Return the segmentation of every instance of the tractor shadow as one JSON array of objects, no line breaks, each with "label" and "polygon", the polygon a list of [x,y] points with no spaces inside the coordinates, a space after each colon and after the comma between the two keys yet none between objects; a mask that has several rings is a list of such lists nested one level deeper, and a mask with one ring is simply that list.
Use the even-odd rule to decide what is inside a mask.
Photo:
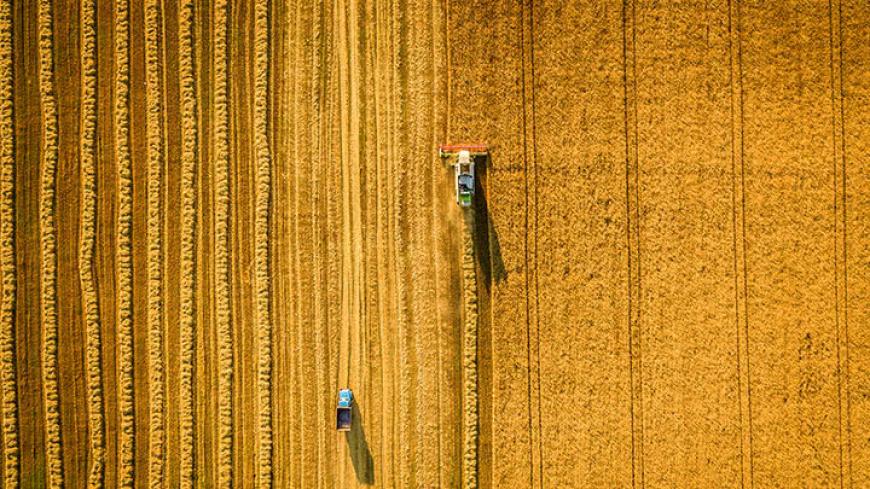
[{"label": "tractor shadow", "polygon": [[490,213],[488,199],[488,170],[490,166],[490,155],[484,158],[478,158],[476,162],[476,173],[477,173],[474,204],[474,212],[475,216],[474,229],[475,248],[479,266],[482,273],[486,289],[490,291],[493,280],[499,284],[507,278],[507,271],[502,257],[498,233],[492,223]]},{"label": "tractor shadow", "polygon": [[352,406],[352,417],[351,430],[345,433],[345,437],[349,450],[353,466],[357,480],[360,484],[367,485],[374,485],[374,467],[373,460],[370,448],[366,439],[365,432],[362,425],[363,419],[361,412],[357,403],[355,401]]}]

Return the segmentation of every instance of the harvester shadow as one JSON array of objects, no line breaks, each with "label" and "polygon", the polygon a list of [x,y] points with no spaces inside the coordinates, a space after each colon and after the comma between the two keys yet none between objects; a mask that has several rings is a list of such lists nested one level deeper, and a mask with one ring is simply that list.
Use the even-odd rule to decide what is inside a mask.
[{"label": "harvester shadow", "polygon": [[351,430],[345,433],[345,436],[357,480],[360,484],[369,485],[374,485],[374,471],[372,454],[366,439],[365,433],[362,424],[363,417],[357,403],[352,404],[352,419]]},{"label": "harvester shadow", "polygon": [[[500,283],[507,279],[508,274],[502,256],[499,238],[490,210],[489,192],[493,190],[488,181],[488,171],[491,165],[491,155],[478,159],[476,167],[477,173],[473,213],[473,236],[478,275],[477,307],[478,311],[477,356],[478,366],[478,392],[492,392],[492,337],[490,319],[492,308],[490,300],[494,282]],[[491,468],[492,430],[492,421],[486,416],[481,416],[479,419],[478,454],[479,479],[486,480],[492,477]],[[492,412],[492,399],[485,394],[478,397],[478,413]]]},{"label": "harvester shadow", "polygon": [[491,290],[493,280],[499,283],[507,279],[507,272],[503,261],[498,234],[490,218],[487,190],[488,169],[490,165],[490,157],[480,158],[478,163],[475,195],[479,197],[475,199],[474,213],[476,218],[474,226],[475,248],[477,250],[478,264],[482,273],[487,291]]}]

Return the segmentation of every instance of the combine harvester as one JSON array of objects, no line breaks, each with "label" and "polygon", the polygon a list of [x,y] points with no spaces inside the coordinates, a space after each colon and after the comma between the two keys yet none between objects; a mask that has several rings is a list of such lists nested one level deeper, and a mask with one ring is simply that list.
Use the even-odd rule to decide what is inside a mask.
[{"label": "combine harvester", "polygon": [[464,208],[471,207],[473,199],[475,187],[474,161],[476,157],[484,157],[488,155],[487,145],[476,144],[472,145],[466,144],[458,144],[456,145],[439,145],[439,156],[443,159],[447,159],[447,163],[453,165],[455,170],[455,178],[456,200],[459,205]]}]

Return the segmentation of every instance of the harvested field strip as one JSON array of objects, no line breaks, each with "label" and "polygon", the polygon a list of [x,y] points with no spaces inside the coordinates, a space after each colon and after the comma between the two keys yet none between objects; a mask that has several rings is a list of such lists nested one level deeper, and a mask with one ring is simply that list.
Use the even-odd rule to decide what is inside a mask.
[{"label": "harvested field strip", "polygon": [[269,4],[264,0],[258,0],[255,5],[255,51],[254,112],[255,116],[254,141],[256,156],[255,258],[257,352],[258,424],[257,455],[258,459],[257,478],[258,486],[263,489],[272,488],[272,317],[271,304],[272,286],[269,230],[272,199],[271,160],[268,123],[269,69]]},{"label": "harvested field strip", "polygon": [[218,435],[217,486],[222,489],[233,487],[233,359],[234,353],[233,326],[231,322],[230,271],[230,189],[228,81],[228,5],[226,0],[216,0],[214,7],[214,139],[213,144],[215,217],[214,230],[215,248],[214,252],[215,268],[215,305],[218,351]]},{"label": "harvested field strip", "polygon": [[149,488],[162,487],[165,476],[166,442],[166,423],[165,414],[166,396],[164,347],[163,294],[163,242],[162,231],[163,209],[162,205],[164,150],[162,83],[160,73],[160,32],[162,21],[161,3],[156,0],[147,0],[145,4],[145,61],[146,65],[147,147],[148,173],[147,190],[148,292],[148,335],[149,415]]},{"label": "harvested field strip", "polygon": [[103,488],[105,469],[105,414],[104,409],[101,324],[94,272],[94,252],[96,244],[96,209],[97,205],[96,182],[97,88],[96,1],[86,0],[82,5],[82,47],[81,56],[82,72],[80,158],[82,183],[81,198],[81,229],[79,259],[80,276],[87,342],[86,348],[87,364],[88,418],[89,448],[93,458],[88,476],[88,486],[93,489]]},{"label": "harvested field strip", "polygon": [[474,489],[478,488],[478,438],[479,434],[477,345],[478,339],[478,309],[477,284],[474,243],[474,215],[470,212],[465,212],[463,229],[462,277],[463,297],[463,323],[462,360],[463,370],[463,458],[462,471],[463,489]]},{"label": "harvested field strip", "polygon": [[3,487],[14,488],[19,486],[19,465],[20,461],[17,381],[15,363],[15,306],[17,283],[15,256],[15,180],[16,164],[14,150],[14,131],[12,98],[13,92],[12,37],[12,0],[2,0],[0,4],[0,397],[0,421],[2,425]]},{"label": "harvested field strip", "polygon": [[58,148],[58,118],[54,82],[53,37],[53,3],[49,0],[40,0],[38,14],[40,103],[43,126],[41,147],[42,153],[40,196],[40,238],[42,255],[41,276],[42,368],[44,392],[46,441],[45,449],[49,487],[56,488],[64,487],[58,369],[57,266],[57,232],[55,218]]},{"label": "harvested field strip", "polygon": [[[316,182],[317,175],[313,167],[318,127],[315,123],[313,108],[318,100],[316,91],[318,76],[311,66],[316,66],[314,60],[323,57],[324,38],[322,34],[324,19],[323,10],[329,6],[323,3],[304,4],[299,2],[295,14],[294,65],[299,67],[294,73],[293,121],[294,133],[292,157],[288,163],[292,168],[291,186],[292,190],[292,224],[291,241],[293,269],[292,283],[294,312],[294,347],[292,352],[293,414],[294,435],[290,468],[291,483],[301,487],[316,486],[319,473],[318,434],[315,423],[318,418],[317,408],[323,401],[316,393],[316,382],[309,382],[313,377],[318,345],[311,343],[316,332],[311,320],[323,320],[316,316],[312,307],[313,283],[312,248],[315,244],[311,236],[314,219],[312,211],[313,193],[317,186],[311,184],[309,177]],[[315,351],[314,355],[306,354]]]},{"label": "harvested field strip", "polygon": [[416,168],[403,169],[402,163],[410,158],[411,151],[409,147],[411,108],[409,104],[409,67],[407,63],[397,63],[400,53],[407,52],[410,34],[407,27],[412,20],[408,12],[408,5],[396,2],[387,16],[388,34],[391,45],[389,55],[393,57],[390,69],[389,86],[391,128],[389,142],[393,189],[394,253],[396,280],[395,284],[396,302],[397,353],[392,368],[396,375],[395,381],[398,411],[394,414],[397,426],[392,445],[397,453],[393,467],[397,476],[396,485],[400,487],[416,487],[416,434],[414,410],[416,359],[414,347],[414,289],[420,285],[412,282],[412,270],[419,264],[414,262],[414,245],[413,240],[415,208],[412,204],[415,187],[414,176]]},{"label": "harvested field strip", "polygon": [[[312,396],[303,392],[302,397],[309,397],[307,406],[313,405],[310,410],[304,411],[309,421],[306,426],[316,428],[316,420],[325,420],[331,408],[328,395],[333,393],[336,385],[347,385],[346,371],[340,370],[344,363],[334,360],[335,352],[342,346],[332,346],[330,335],[336,332],[336,338],[341,335],[338,319],[339,315],[330,313],[328,279],[332,274],[328,267],[339,263],[329,261],[327,257],[331,242],[327,233],[330,218],[329,207],[335,208],[341,206],[340,198],[327,199],[330,175],[335,173],[317,171],[314,161],[323,158],[328,158],[332,150],[329,146],[329,136],[325,133],[326,122],[331,115],[328,104],[334,102],[327,92],[334,81],[332,74],[316,67],[325,56],[336,56],[334,49],[329,48],[334,29],[325,23],[329,16],[330,4],[311,5],[312,22],[310,26],[312,42],[310,57],[314,69],[299,74],[310,78],[308,82],[311,95],[300,115],[311,117],[310,132],[310,146],[306,151],[310,156],[310,162],[298,168],[312,175],[309,205],[300,207],[299,212],[311,215],[310,229],[306,232],[313,238],[306,244],[304,237],[298,243],[297,252],[306,260],[310,260],[311,272],[301,271],[310,283],[306,295],[310,298],[309,313],[320,326],[314,331],[309,331],[303,347],[310,347],[313,338],[313,367],[303,368],[312,379]],[[309,439],[306,431],[302,431],[303,439],[308,438],[308,444],[301,449],[317,459],[310,475],[317,484],[327,487],[334,484],[335,476],[341,467],[328,467],[321,455],[327,453],[336,446],[329,442],[328,433],[318,429]],[[343,306],[338,299],[332,306],[339,306],[334,310],[339,310]],[[305,325],[305,317],[300,315],[300,325]],[[339,227],[341,221],[333,221],[333,226]],[[300,185],[305,186],[304,172]]]},{"label": "harvested field strip", "polygon": [[135,473],[135,428],[133,360],[133,270],[132,266],[133,172],[130,151],[130,71],[129,20],[130,16],[128,0],[119,0],[115,3],[114,36],[115,43],[114,62],[115,66],[114,97],[115,158],[117,162],[118,189],[117,234],[116,252],[117,282],[118,401],[119,418],[118,463],[118,483],[121,488],[133,488]]},{"label": "harvested field strip", "polygon": [[196,479],[195,454],[196,435],[195,406],[196,378],[196,320],[197,262],[196,258],[197,226],[197,161],[199,157],[197,86],[195,75],[194,55],[195,5],[193,0],[185,0],[179,10],[179,57],[182,123],[181,185],[182,215],[181,233],[180,346],[180,427],[180,479],[182,489],[192,489]]}]

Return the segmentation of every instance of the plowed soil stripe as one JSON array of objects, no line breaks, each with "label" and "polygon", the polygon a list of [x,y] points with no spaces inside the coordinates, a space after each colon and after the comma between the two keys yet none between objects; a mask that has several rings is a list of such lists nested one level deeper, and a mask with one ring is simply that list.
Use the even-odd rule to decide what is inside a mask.
[{"label": "plowed soil stripe", "polygon": [[272,416],[271,399],[272,365],[272,322],[270,302],[271,284],[269,229],[271,206],[271,157],[268,134],[269,56],[269,4],[264,0],[258,0],[255,6],[255,76],[254,95],[256,170],[255,249],[256,312],[258,361],[257,370],[259,423],[257,461],[258,486],[265,489],[270,488],[272,481]]},{"label": "plowed soil stripe", "polygon": [[87,342],[86,351],[87,373],[89,447],[92,459],[88,477],[88,487],[96,489],[104,486],[105,456],[104,408],[101,352],[102,348],[101,326],[94,272],[94,252],[96,241],[96,140],[97,108],[96,1],[84,0],[81,9],[81,63],[82,67],[80,152],[81,176],[81,230],[79,256],[79,264]]},{"label": "plowed soil stripe", "polygon": [[0,280],[2,280],[0,302],[0,382],[2,386],[2,414],[4,476],[3,485],[10,488],[19,487],[19,466],[18,403],[15,360],[15,307],[17,283],[15,256],[15,203],[14,199],[15,174],[14,136],[12,100],[13,84],[12,49],[12,1],[0,1]]},{"label": "plowed soil stripe", "polygon": [[198,125],[197,88],[193,53],[194,47],[194,31],[195,9],[193,0],[185,0],[179,9],[179,58],[182,123],[181,186],[182,213],[181,246],[180,359],[180,476],[182,489],[192,488],[195,480],[195,406],[196,318],[196,262],[197,194],[196,181],[198,153]]},{"label": "plowed soil stripe", "polygon": [[41,165],[40,219],[42,260],[41,267],[42,371],[44,390],[46,440],[47,481],[50,487],[63,487],[63,469],[58,369],[57,270],[57,232],[55,220],[55,201],[58,154],[58,118],[54,82],[52,1],[41,0],[38,11],[40,104],[43,123]]}]

